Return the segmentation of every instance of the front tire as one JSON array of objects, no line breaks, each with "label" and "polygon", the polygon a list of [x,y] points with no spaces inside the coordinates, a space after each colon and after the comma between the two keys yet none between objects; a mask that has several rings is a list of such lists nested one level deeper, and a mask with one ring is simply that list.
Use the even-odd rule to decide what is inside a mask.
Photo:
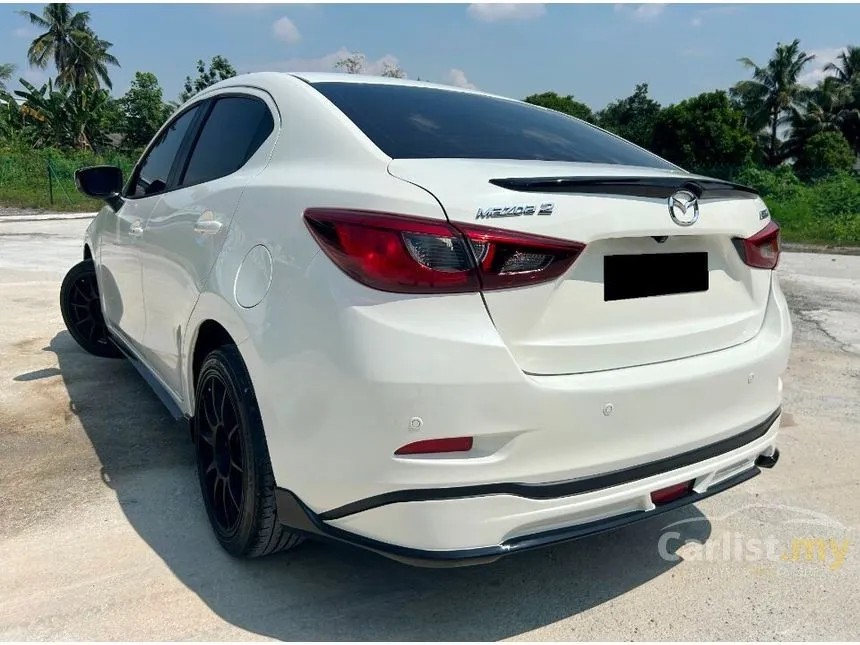
[{"label": "front tire", "polygon": [[60,307],[63,319],[67,329],[79,346],[89,353],[100,357],[113,358],[120,358],[124,356],[113,341],[104,320],[94,262],[88,259],[78,263],[69,270],[61,284],[60,295]]},{"label": "front tire", "polygon": [[202,364],[196,386],[194,426],[198,478],[204,503],[211,526],[221,546],[233,556],[247,558],[258,557],[293,548],[303,541],[303,537],[284,528],[278,521],[275,500],[275,483],[258,404],[245,365],[235,345],[227,345],[210,353]]}]

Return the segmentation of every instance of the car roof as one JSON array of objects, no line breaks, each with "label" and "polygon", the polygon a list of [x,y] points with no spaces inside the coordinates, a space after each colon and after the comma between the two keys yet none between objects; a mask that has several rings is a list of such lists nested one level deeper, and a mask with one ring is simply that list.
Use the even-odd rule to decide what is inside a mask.
[{"label": "car roof", "polygon": [[215,89],[246,84],[255,84],[263,88],[280,85],[288,77],[296,78],[312,85],[317,83],[330,82],[360,84],[393,85],[433,89],[465,93],[511,101],[517,99],[483,92],[476,89],[458,87],[450,85],[407,79],[371,75],[328,72],[292,72],[262,71],[238,75],[219,82],[207,89]]}]

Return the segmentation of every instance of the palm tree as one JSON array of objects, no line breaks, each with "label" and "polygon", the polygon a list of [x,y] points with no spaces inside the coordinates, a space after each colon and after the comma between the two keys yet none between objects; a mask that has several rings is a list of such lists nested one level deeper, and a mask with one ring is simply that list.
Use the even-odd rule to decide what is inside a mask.
[{"label": "palm tree", "polygon": [[845,137],[852,145],[856,153],[860,156],[860,47],[848,45],[839,55],[836,63],[831,62],[826,65],[825,71],[833,74],[832,78],[841,85],[844,91],[844,103],[840,127]]},{"label": "palm tree", "polygon": [[99,38],[88,29],[85,38],[73,40],[74,48],[65,68],[58,73],[58,81],[61,86],[69,85],[75,88],[80,88],[91,84],[98,89],[103,85],[112,90],[112,83],[109,76],[107,65],[119,66],[118,59],[107,51],[113,44]]},{"label": "palm tree", "polygon": [[802,109],[796,106],[790,108],[790,121],[792,128],[792,133],[788,143],[789,152],[793,155],[799,154],[809,139],[813,136],[822,132],[835,132],[844,133],[845,127],[852,116],[850,106],[851,94],[847,87],[835,76],[827,76],[815,88],[809,91],[806,104]]},{"label": "palm tree", "polygon": [[98,38],[89,27],[90,14],[86,11],[73,12],[71,5],[63,3],[49,3],[44,8],[41,16],[26,10],[18,11],[34,25],[45,31],[34,38],[28,50],[28,59],[31,65],[45,70],[51,60],[57,69],[57,81],[60,86],[70,85],[76,88],[87,82],[93,82],[98,87],[102,82],[110,88],[110,82],[107,72],[107,65],[118,65],[117,59],[106,51],[112,44]]},{"label": "palm tree", "polygon": [[834,77],[840,81],[840,83],[847,85],[860,81],[860,46],[852,46],[850,45],[837,56],[838,63],[831,62],[826,65],[824,69],[827,72],[833,73]]},{"label": "palm tree", "polygon": [[5,82],[10,80],[16,69],[16,66],[13,64],[0,64],[0,94],[7,93]]},{"label": "palm tree", "polygon": [[798,81],[805,65],[814,59],[814,55],[809,55],[800,49],[799,39],[795,39],[790,45],[778,43],[773,56],[764,67],[760,67],[749,58],[742,58],[738,61],[753,71],[753,79],[739,82],[731,90],[731,94],[740,100],[744,107],[748,125],[754,133],[767,128],[768,134],[766,156],[770,165],[777,165],[782,161],[783,155],[778,135],[778,127],[789,122],[791,108],[800,108],[807,91]]}]

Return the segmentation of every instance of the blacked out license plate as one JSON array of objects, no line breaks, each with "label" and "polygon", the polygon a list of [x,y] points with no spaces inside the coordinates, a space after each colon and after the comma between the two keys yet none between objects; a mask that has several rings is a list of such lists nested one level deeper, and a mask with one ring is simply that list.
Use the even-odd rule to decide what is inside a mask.
[{"label": "blacked out license plate", "polygon": [[708,256],[707,252],[685,252],[680,253],[609,255],[604,257],[604,301],[614,301],[708,291],[709,285]]}]

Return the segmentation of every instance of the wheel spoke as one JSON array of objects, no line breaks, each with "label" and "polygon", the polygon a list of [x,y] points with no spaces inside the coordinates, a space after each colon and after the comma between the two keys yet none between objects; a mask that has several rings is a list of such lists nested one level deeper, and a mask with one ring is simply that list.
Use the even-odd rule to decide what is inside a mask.
[{"label": "wheel spoke", "polygon": [[216,464],[214,458],[207,468],[205,472],[206,475],[208,475],[216,469]]},{"label": "wheel spoke", "polygon": [[241,468],[231,456],[231,463],[230,461],[231,469],[239,473],[243,473],[244,472],[242,468]]},{"label": "wheel spoke", "polygon": [[[211,427],[209,427],[207,432],[203,432],[201,428],[199,435],[204,442],[214,449],[214,445],[215,446],[214,432],[213,434]],[[213,451],[214,456],[214,450]]]},{"label": "wheel spoke", "polygon": [[227,486],[224,488],[227,488],[229,493],[230,499],[238,512],[240,509],[240,505],[235,496],[233,492],[232,480],[229,477],[227,480]]},{"label": "wheel spoke", "polygon": [[228,479],[223,479],[221,499],[222,506],[224,513],[225,528],[229,528],[231,523],[230,524],[229,515],[230,515],[227,502]]},{"label": "wheel spoke", "polygon": [[[218,426],[217,419],[213,421],[213,418],[210,414],[210,405],[213,400],[210,396],[204,396],[203,405],[202,404],[205,419],[211,430]],[[210,391],[214,388],[211,382],[208,386]],[[211,408],[212,413],[215,414],[214,405]]]},{"label": "wheel spoke", "polygon": [[218,408],[216,404],[215,387],[215,381],[213,378],[210,385],[210,400],[213,414],[215,414],[216,423],[212,425],[213,427],[219,425],[222,420],[217,414]]},{"label": "wheel spoke", "polygon": [[85,305],[88,305],[90,299],[82,292],[79,285],[75,284],[74,290],[78,297],[78,301]]},{"label": "wheel spoke", "polygon": [[220,408],[220,416],[219,420],[223,423],[225,418],[225,404],[227,401],[228,391],[226,386],[224,386],[223,391]]}]

